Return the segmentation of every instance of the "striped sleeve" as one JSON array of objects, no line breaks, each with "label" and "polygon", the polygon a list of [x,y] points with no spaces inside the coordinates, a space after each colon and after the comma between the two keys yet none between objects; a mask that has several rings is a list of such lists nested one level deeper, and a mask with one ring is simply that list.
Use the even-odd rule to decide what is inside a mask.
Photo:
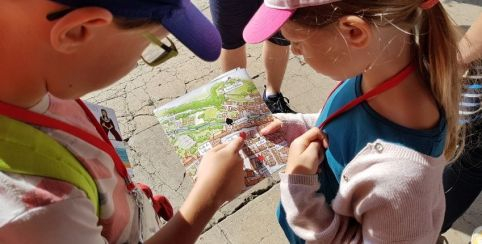
[{"label": "striped sleeve", "polygon": [[460,118],[459,120],[460,124],[468,124],[481,119],[482,117],[481,109],[482,93],[482,64],[479,64],[472,67],[464,76],[464,82],[465,86],[462,95],[459,106],[459,112]]}]

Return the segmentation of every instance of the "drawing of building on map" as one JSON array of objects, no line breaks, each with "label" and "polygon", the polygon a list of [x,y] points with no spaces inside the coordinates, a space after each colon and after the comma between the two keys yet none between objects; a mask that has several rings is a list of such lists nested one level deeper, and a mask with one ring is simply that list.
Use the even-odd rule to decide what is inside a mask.
[{"label": "drawing of building on map", "polygon": [[244,158],[245,178],[246,187],[255,184],[283,167],[287,159],[288,147],[281,134],[273,134],[268,138],[260,135],[258,131],[273,120],[270,112],[253,83],[244,69],[236,69],[220,76],[209,83],[177,99],[158,108],[154,112],[170,141],[174,146],[188,174],[194,178],[202,156],[218,144],[229,142],[243,132],[248,136],[240,155]]}]

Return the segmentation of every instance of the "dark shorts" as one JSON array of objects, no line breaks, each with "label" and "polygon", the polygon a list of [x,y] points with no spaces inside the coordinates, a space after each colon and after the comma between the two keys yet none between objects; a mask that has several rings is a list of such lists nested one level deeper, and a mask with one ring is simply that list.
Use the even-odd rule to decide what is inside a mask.
[{"label": "dark shorts", "polygon": [[482,191],[482,121],[478,120],[469,128],[465,139],[466,141],[466,146],[461,156],[454,162],[445,167],[443,178],[443,182],[445,191],[446,209],[442,229],[442,233],[446,232],[458,218],[462,216],[466,210],[470,207]]},{"label": "dark shorts", "polygon": [[[245,44],[242,34],[245,27],[251,18],[256,12],[263,2],[263,0],[210,0],[210,8],[214,23],[221,35],[222,39],[222,47],[225,49],[237,49]],[[291,44],[282,36],[280,32],[278,32],[270,38],[269,41],[280,46],[287,46]]]}]

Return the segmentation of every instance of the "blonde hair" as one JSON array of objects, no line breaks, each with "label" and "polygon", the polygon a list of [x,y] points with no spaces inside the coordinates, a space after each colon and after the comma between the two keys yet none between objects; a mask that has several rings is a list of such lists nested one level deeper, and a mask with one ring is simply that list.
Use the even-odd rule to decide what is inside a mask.
[{"label": "blonde hair", "polygon": [[455,25],[448,15],[440,2],[430,9],[424,10],[419,7],[426,0],[344,0],[335,3],[298,9],[293,16],[291,20],[309,28],[318,28],[336,21],[342,16],[351,15],[359,16],[376,26],[384,26],[391,25],[402,31],[411,33],[413,43],[412,48],[421,76],[427,81],[436,100],[443,110],[447,121],[447,133],[444,152],[447,159],[454,158],[462,148],[458,113],[461,90],[461,75],[457,61],[459,53],[457,45],[458,35]]}]

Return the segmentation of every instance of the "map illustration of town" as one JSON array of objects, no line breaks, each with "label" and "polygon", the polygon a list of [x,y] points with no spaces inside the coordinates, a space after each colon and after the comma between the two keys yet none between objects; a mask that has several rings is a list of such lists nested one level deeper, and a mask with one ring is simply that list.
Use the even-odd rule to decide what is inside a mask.
[{"label": "map illustration of town", "polygon": [[255,86],[244,69],[236,69],[220,76],[209,83],[177,99],[158,108],[154,112],[170,141],[174,146],[188,174],[194,178],[203,155],[220,143],[227,143],[244,131],[246,135],[246,141],[240,153],[244,160],[245,178],[245,186],[252,186],[286,165],[288,150],[287,144],[280,133],[273,134],[266,137],[260,135],[259,130],[270,123],[273,119],[269,110],[263,101]]}]

